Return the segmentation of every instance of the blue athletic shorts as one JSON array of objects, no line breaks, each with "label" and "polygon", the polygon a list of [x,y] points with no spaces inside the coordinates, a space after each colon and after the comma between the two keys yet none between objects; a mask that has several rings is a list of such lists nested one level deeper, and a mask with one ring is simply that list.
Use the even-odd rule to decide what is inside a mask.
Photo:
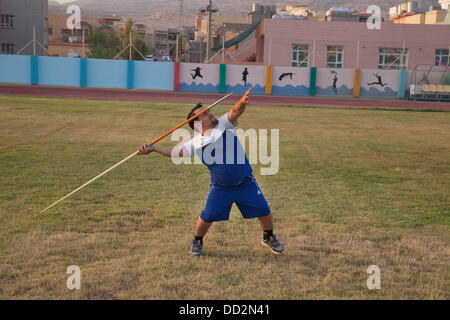
[{"label": "blue athletic shorts", "polygon": [[239,185],[226,187],[211,183],[205,207],[200,216],[203,221],[212,222],[228,220],[232,204],[235,202],[243,217],[247,219],[266,216],[270,213],[270,208],[253,175],[251,175],[243,180]]}]

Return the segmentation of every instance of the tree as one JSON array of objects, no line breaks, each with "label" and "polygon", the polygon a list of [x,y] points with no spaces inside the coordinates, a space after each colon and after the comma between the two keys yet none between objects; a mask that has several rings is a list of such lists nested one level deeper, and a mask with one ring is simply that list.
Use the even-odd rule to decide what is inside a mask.
[{"label": "tree", "polygon": [[91,33],[87,40],[90,46],[90,53],[89,58],[95,58],[112,59],[121,51],[119,51],[121,43],[119,39],[113,29],[109,27],[102,27]]},{"label": "tree", "polygon": [[[130,33],[131,35],[131,42],[135,49],[132,50],[131,57],[132,60],[145,60],[141,55],[142,54],[144,57],[152,52],[152,48],[145,43],[139,35],[136,30],[133,29],[133,22],[130,18],[125,24],[123,30],[119,34],[120,41],[122,50],[130,44]],[[129,47],[127,51],[126,49],[120,56],[121,59],[128,60],[130,56],[130,52]],[[141,54],[140,54],[135,50],[138,50]]]}]

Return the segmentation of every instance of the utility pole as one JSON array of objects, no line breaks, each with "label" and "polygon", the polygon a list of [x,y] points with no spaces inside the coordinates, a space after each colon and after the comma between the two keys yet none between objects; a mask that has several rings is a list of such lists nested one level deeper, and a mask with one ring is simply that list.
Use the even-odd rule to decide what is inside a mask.
[{"label": "utility pole", "polygon": [[212,0],[209,0],[208,11],[208,33],[207,38],[206,57],[206,61],[210,60],[209,59],[210,52],[211,36],[212,17]]},{"label": "utility pole", "polygon": [[133,49],[132,40],[132,31],[130,31],[129,38],[129,60],[132,60],[132,47]]},{"label": "utility pole", "polygon": [[82,28],[81,31],[82,29],[82,57],[85,58],[85,29]]},{"label": "utility pole", "polygon": [[183,5],[183,0],[179,0],[179,8],[178,25],[179,31],[181,34],[183,27],[183,16],[184,12]]},{"label": "utility pole", "polygon": [[33,56],[36,56],[36,33],[35,26],[33,26]]},{"label": "utility pole", "polygon": [[203,35],[200,39],[200,63],[203,63],[203,44],[202,46],[203,40]]},{"label": "utility pole", "polygon": [[177,34],[176,37],[176,57],[175,61],[178,62],[179,60],[179,34]]},{"label": "utility pole", "polygon": [[224,64],[225,58],[225,31],[224,34],[222,38],[222,64]]}]

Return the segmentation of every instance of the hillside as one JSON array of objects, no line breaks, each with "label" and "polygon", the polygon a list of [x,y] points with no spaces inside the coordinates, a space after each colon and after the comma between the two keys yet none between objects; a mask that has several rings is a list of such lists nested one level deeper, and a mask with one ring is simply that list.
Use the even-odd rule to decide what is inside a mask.
[{"label": "hillside", "polygon": [[[124,18],[133,17],[135,21],[146,24],[151,29],[173,27],[177,27],[178,21],[179,0],[78,0],[73,2],[81,7],[82,14],[89,17],[96,16],[101,16],[116,15]],[[219,15],[240,17],[244,20],[252,7],[252,3],[256,2],[261,4],[274,5],[281,8],[287,4],[303,4],[327,9],[333,6],[351,7],[364,12],[368,6],[374,4],[379,5],[384,12],[387,12],[390,6],[403,2],[399,0],[380,0],[376,1],[368,0],[300,0],[278,1],[261,0],[257,1],[253,0],[229,0],[225,1],[213,1],[213,6],[219,9]],[[198,9],[206,7],[208,2],[207,0],[185,0],[183,5],[184,9],[183,21],[185,25],[193,25],[195,15]],[[68,3],[60,4],[54,1],[49,1],[49,10],[65,13]],[[423,4],[426,5],[431,2],[437,2],[437,0],[419,0],[419,5]]]}]

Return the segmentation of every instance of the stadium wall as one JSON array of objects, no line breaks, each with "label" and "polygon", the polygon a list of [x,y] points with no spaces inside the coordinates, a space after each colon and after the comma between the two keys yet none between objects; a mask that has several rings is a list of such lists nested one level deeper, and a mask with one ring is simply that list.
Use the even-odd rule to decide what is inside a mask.
[{"label": "stadium wall", "polygon": [[206,64],[115,60],[29,56],[19,55],[0,55],[0,83],[13,83],[62,86],[95,87],[133,89],[164,90],[170,91],[227,93],[231,92],[243,94],[248,88],[253,87],[253,94],[287,96],[316,96],[394,98],[404,99],[410,74],[404,70],[306,68],[275,66]]}]

